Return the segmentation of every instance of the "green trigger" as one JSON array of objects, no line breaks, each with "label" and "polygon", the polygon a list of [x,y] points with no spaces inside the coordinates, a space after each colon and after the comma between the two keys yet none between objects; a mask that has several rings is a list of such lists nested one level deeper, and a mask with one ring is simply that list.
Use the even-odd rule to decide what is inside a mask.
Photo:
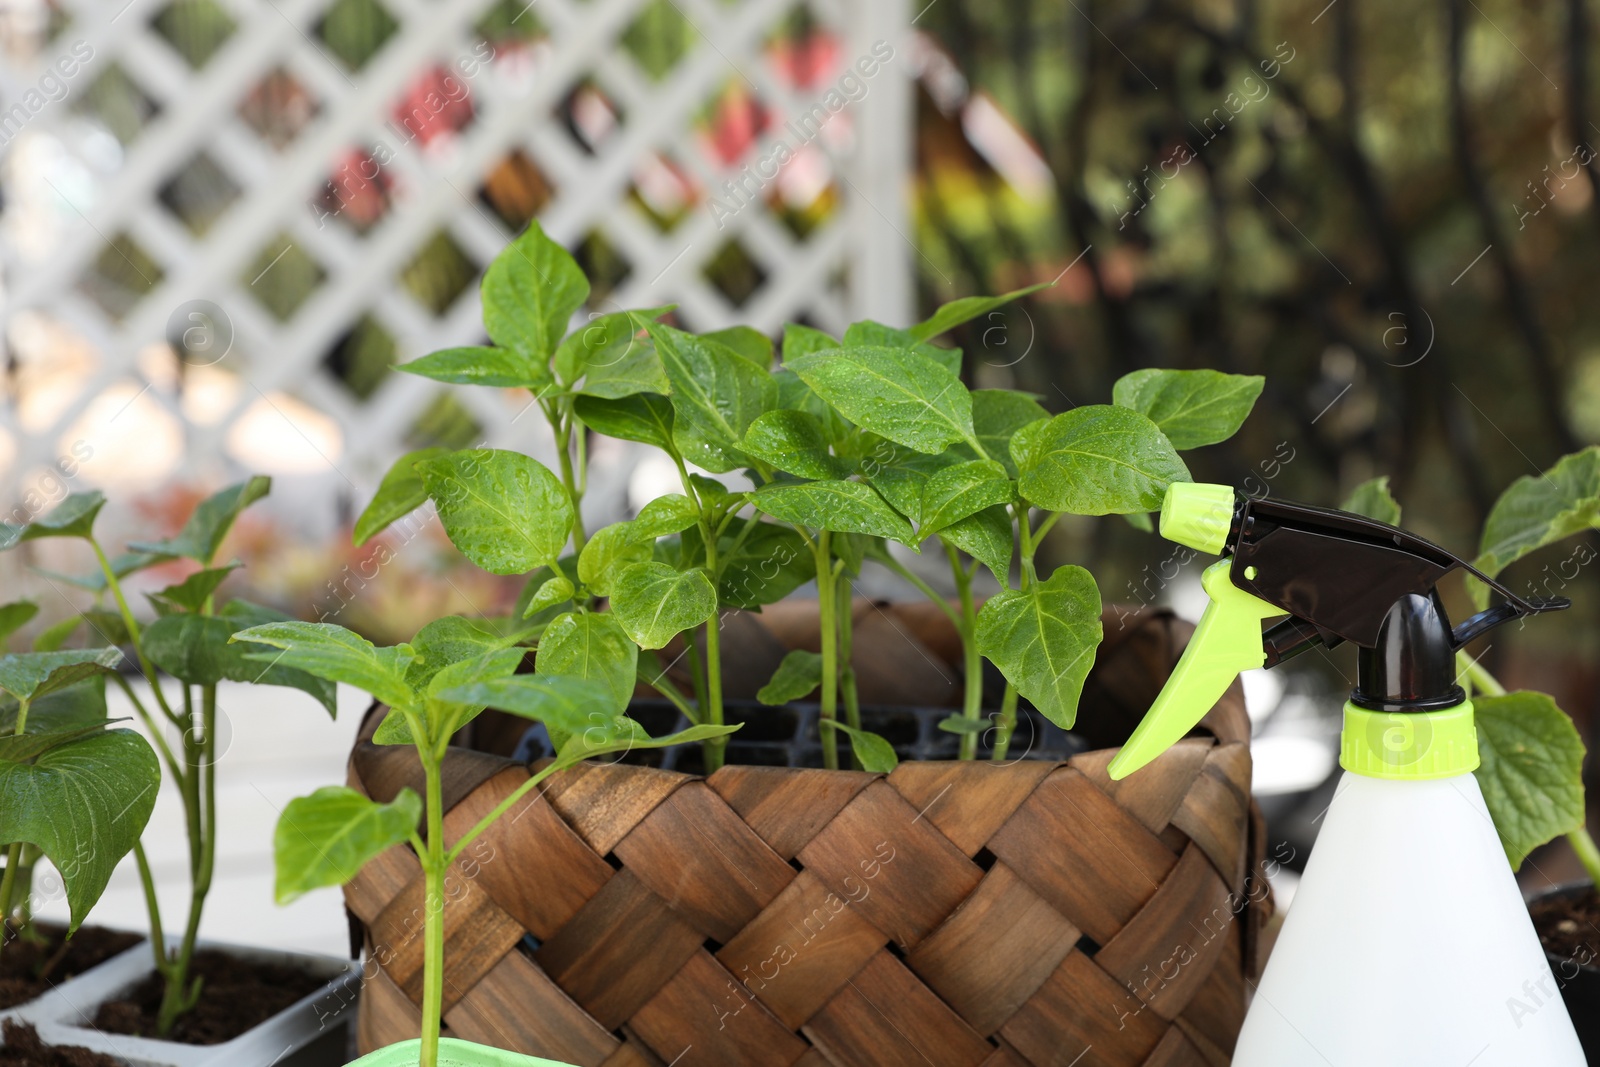
[{"label": "green trigger", "polygon": [[1148,713],[1107,769],[1111,779],[1121,779],[1149,763],[1189,732],[1209,711],[1240,672],[1264,666],[1261,620],[1289,613],[1235,586],[1228,576],[1232,561],[1225,558],[1206,568],[1201,583],[1211,600],[1179,661]]}]

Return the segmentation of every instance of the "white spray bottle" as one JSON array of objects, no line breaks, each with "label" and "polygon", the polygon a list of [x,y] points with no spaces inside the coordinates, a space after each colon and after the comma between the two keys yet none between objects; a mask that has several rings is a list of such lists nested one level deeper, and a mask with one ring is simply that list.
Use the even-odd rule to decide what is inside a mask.
[{"label": "white spray bottle", "polygon": [[[1161,514],[1162,536],[1224,559],[1205,570],[1203,585],[1212,600],[1185,652],[1152,709],[1108,770],[1114,779],[1136,772],[1194,727],[1241,670],[1274,665],[1315,645],[1358,644],[1358,685],[1345,705],[1341,749],[1343,774],[1234,1050],[1235,1067],[1583,1067],[1583,1053],[1472,772],[1479,764],[1472,706],[1455,680],[1454,652],[1470,640],[1510,619],[1568,606],[1565,598],[1522,599],[1445,550],[1395,527],[1344,512],[1239,496],[1228,486],[1183,483],[1170,486]],[[1474,574],[1498,594],[1498,603],[1451,629],[1435,586],[1458,567]],[[1260,621],[1288,616],[1262,633]]]}]

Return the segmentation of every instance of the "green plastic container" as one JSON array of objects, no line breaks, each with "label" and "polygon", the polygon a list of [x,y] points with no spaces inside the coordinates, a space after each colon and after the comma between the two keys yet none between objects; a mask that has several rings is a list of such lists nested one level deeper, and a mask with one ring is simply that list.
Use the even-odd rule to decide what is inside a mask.
[{"label": "green plastic container", "polygon": [[[439,1041],[439,1067],[574,1067],[569,1064],[542,1058],[524,1055],[464,1040],[442,1037]],[[420,1058],[421,1039],[411,1039],[380,1048],[354,1061],[347,1067],[415,1067]]]}]

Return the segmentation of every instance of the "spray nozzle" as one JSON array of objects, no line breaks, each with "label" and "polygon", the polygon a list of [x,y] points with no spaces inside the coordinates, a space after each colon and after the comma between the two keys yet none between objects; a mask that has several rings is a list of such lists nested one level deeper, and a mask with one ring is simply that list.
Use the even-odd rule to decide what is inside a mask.
[{"label": "spray nozzle", "polygon": [[[1177,666],[1143,721],[1108,769],[1117,780],[1148,764],[1195,726],[1242,670],[1272,666],[1316,646],[1332,647],[1347,640],[1359,646],[1359,680],[1351,702],[1378,711],[1412,711],[1450,706],[1464,699],[1454,671],[1454,651],[1493,627],[1514,619],[1570,606],[1566,598],[1522,598],[1446,550],[1404,530],[1351,513],[1276,500],[1247,498],[1222,485],[1173,483],[1164,498],[1160,522],[1162,536],[1196,550],[1225,557],[1205,570],[1201,583],[1211,600]],[[1487,584],[1499,601],[1452,629],[1436,587],[1440,579],[1460,568]],[[1281,620],[1262,632],[1260,621],[1281,616]]]}]

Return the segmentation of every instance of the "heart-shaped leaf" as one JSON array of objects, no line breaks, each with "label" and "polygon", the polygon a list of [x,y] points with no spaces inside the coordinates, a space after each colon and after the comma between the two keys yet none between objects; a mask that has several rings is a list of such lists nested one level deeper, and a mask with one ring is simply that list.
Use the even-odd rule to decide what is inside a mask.
[{"label": "heart-shaped leaf", "polygon": [[21,600],[0,606],[0,646],[14,633],[29,622],[38,614],[39,606],[34,601]]},{"label": "heart-shaped leaf", "polygon": [[1066,730],[1073,725],[1084,680],[1093,663],[1095,650],[1101,639],[1101,599],[1093,578],[1083,568],[1065,565],[1044,581],[1033,582],[1026,590],[1006,590],[986,601],[978,615],[976,637],[980,653],[997,666],[1018,692],[1054,723]]},{"label": "heart-shaped leaf", "polygon": [[639,514],[630,524],[636,536],[650,540],[679,532],[692,526],[698,521],[698,511],[694,503],[681,493],[669,493],[652,499],[641,508]]},{"label": "heart-shaped leaf", "polygon": [[1550,840],[1584,825],[1582,766],[1585,748],[1570,718],[1544,692],[1520,691],[1497,696],[1476,695],[1472,702],[1478,734],[1480,765],[1474,773],[1512,868],[1517,870],[1528,853]]},{"label": "heart-shaped leaf", "polygon": [[153,599],[190,612],[199,612],[217,589],[234,571],[242,567],[242,563],[236,561],[223,567],[205,568],[195,572],[179,583],[166,587],[159,592],[151,595]]},{"label": "heart-shaped leaf", "polygon": [[505,388],[527,388],[538,391],[548,388],[553,382],[546,356],[514,349],[482,346],[452,348],[434,352],[408,363],[399,365],[394,369],[445,383]]},{"label": "heart-shaped leaf", "polygon": [[427,501],[428,493],[421,474],[416,469],[417,463],[449,455],[449,450],[438,447],[430,447],[407,453],[394,463],[384,477],[373,499],[358,518],[353,531],[353,542],[358,548],[374,536]]},{"label": "heart-shaped leaf", "polygon": [[8,549],[22,542],[51,537],[73,537],[86,538],[91,535],[95,519],[106,502],[103,494],[97,490],[70,494],[48,513],[25,523],[0,522],[0,550]]},{"label": "heart-shaped leaf", "polygon": [[769,681],[757,692],[757,700],[766,705],[781,705],[804,698],[816,690],[822,681],[822,658],[819,654],[796,648],[787,652]]},{"label": "heart-shaped leaf", "polygon": [[485,274],[481,287],[484,327],[496,344],[544,365],[549,360],[567,330],[568,323],[590,294],[588,282],[572,255],[545,234],[537,220],[533,220],[525,231],[494,259]]},{"label": "heart-shaped leaf", "polygon": [[616,578],[612,594],[612,611],[628,636],[643,649],[659,649],[675,636],[714,617],[717,609],[717,590],[703,568],[680,571],[662,563],[652,561],[633,564],[622,571]]},{"label": "heart-shaped leaf", "polygon": [[381,805],[356,790],[343,786],[328,786],[287,803],[273,835],[276,873],[274,893],[277,904],[287,904],[311,889],[343,885],[353,880],[365,864],[386,850],[411,838],[422,817],[422,801],[412,789],[403,787],[391,803]]},{"label": "heart-shaped leaf", "polygon": [[[1485,522],[1475,566],[1491,578],[1520,557],[1578,532],[1600,526],[1600,445],[1565,456],[1541,475],[1520,477],[1499,496]],[[1480,583],[1469,583],[1479,609],[1487,605],[1488,589]]]},{"label": "heart-shaped leaf", "polygon": [[1139,412],[1150,418],[1168,438],[1175,449],[1187,450],[1221,442],[1237,432],[1262,391],[1265,379],[1261,376],[1228,374],[1212,370],[1175,370],[1151,368],[1134,371],[1118,380],[1113,389],[1113,403]]},{"label": "heart-shaped leaf", "polygon": [[1400,506],[1389,491],[1389,477],[1385,475],[1371,479],[1357,486],[1340,507],[1341,510],[1368,517],[1390,525],[1398,525],[1401,515]]},{"label": "heart-shaped leaf", "polygon": [[395,706],[408,706],[414,702],[414,695],[406,680],[406,670],[415,655],[409,645],[379,648],[360,636],[336,624],[286,621],[252,626],[233,635],[232,641],[266,645],[282,651],[278,653],[251,653],[248,658],[260,663],[294,668],[332,682],[348,684],[368,693],[381,702]]},{"label": "heart-shaped leaf", "polygon": [[269,494],[272,482],[269,477],[258,475],[224,489],[201,501],[177,536],[155,542],[131,542],[128,548],[141,552],[194,559],[204,565],[209,566],[238,516],[249,506]]},{"label": "heart-shaped leaf", "polygon": [[556,561],[568,539],[575,514],[560,480],[532,457],[505,450],[477,449],[456,452],[416,464],[431,497],[436,503],[443,526],[452,543],[475,564],[495,575],[521,574]]},{"label": "heart-shaped leaf", "polygon": [[829,453],[829,441],[822,422],[817,416],[807,411],[795,410],[773,410],[760,415],[747,430],[741,445],[743,451],[779,470],[807,478],[822,479],[836,479],[850,474],[850,465]]},{"label": "heart-shaped leaf", "polygon": [[43,752],[30,762],[0,762],[0,841],[28,843],[41,849],[62,875],[71,914],[70,930],[76,930],[104,890],[118,861],[131,849],[143,831],[154,805],[160,782],[159,764],[147,741],[129,730],[101,731]]},{"label": "heart-shaped leaf", "polygon": [[915,536],[909,523],[892,509],[871,486],[863,482],[840,480],[763,486],[751,498],[757,509],[785,522],[838,532],[851,532],[886,537],[909,544],[915,540]]},{"label": "heart-shaped leaf", "polygon": [[973,431],[971,395],[953,371],[930,358],[910,349],[858,345],[817,353],[786,363],[807,385],[854,424],[891,441],[928,454],[939,454],[954,442],[967,442],[979,448]]},{"label": "heart-shaped leaf", "polygon": [[[1018,461],[1020,494],[1036,506],[1052,511],[1085,515],[1158,511],[1170,482],[1191,480],[1189,472],[1161,431],[1145,416],[1128,408],[1105,405],[1084,405],[1057,416],[1026,441],[1026,462]],[[1029,426],[1012,439],[1015,450],[1020,434],[1032,431]]]},{"label": "heart-shaped leaf", "polygon": [[681,452],[709,471],[720,473],[748,464],[739,447],[745,432],[758,415],[777,406],[777,387],[770,374],[722,344],[656,322],[647,325],[671,384],[674,416],[674,440]]},{"label": "heart-shaped leaf", "polygon": [[123,654],[115,647],[45,652],[13,653],[0,656],[0,690],[19,700],[32,700],[75,684],[94,675],[110,673],[123,661]]},{"label": "heart-shaped leaf", "polygon": [[112,720],[102,720],[84,724],[15,734],[0,735],[0,763],[25,763],[57,747],[100,732],[111,722],[128,721],[125,719]]},{"label": "heart-shaped leaf", "polygon": [[248,670],[251,675],[260,673],[263,664],[250,664],[248,647],[230,646],[230,639],[240,627],[238,623],[218,617],[189,614],[175,614],[158,619],[146,628],[143,637],[143,647],[151,662],[167,673],[191,685],[212,686],[236,673]]},{"label": "heart-shaped leaf", "polygon": [[640,393],[613,399],[587,396],[577,396],[573,408],[580,421],[596,432],[607,436],[654,446],[675,454],[677,449],[673,442],[674,414],[672,402],[666,396],[653,393]]},{"label": "heart-shaped leaf", "polygon": [[540,639],[535,665],[537,675],[574,677],[599,683],[609,695],[608,712],[616,713],[626,709],[634,691],[638,648],[611,613],[569,612],[552,621]]}]

